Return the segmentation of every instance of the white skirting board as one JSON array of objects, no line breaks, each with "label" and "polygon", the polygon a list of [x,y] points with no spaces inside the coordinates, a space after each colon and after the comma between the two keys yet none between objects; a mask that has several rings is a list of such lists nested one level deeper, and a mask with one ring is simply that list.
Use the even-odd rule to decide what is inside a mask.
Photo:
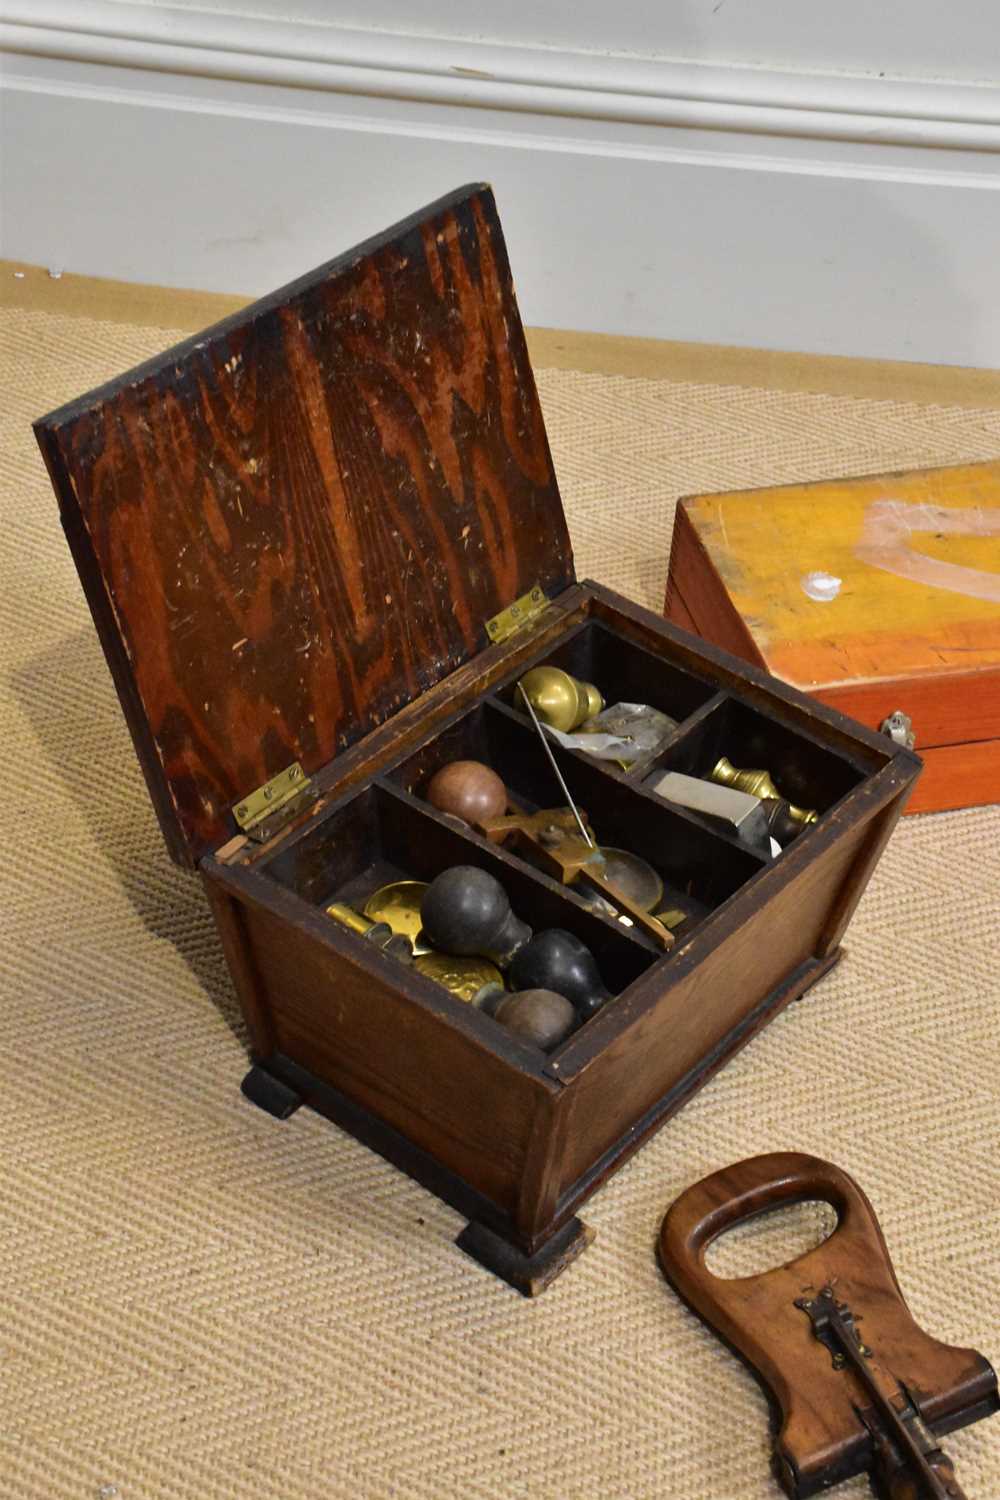
[{"label": "white skirting board", "polygon": [[104,0],[7,0],[2,10],[2,238],[0,254],[78,272],[163,285],[255,294],[270,290],[465,181],[492,181],[506,232],[524,320],[531,324],[670,339],[966,365],[1000,366],[1000,307],[995,266],[1000,245],[1000,107],[997,90],[983,85],[847,78],[405,37]]}]

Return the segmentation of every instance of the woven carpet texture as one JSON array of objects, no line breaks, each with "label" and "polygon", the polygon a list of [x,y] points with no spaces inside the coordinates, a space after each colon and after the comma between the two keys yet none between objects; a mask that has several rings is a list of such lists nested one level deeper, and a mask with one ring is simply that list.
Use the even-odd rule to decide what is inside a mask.
[{"label": "woven carpet texture", "polygon": [[[780,1493],[769,1475],[766,1403],[751,1378],[670,1293],[655,1264],[653,1242],[664,1209],[685,1186],[726,1163],[763,1151],[794,1148],[827,1157],[854,1174],[875,1204],[913,1313],[932,1334],[1000,1359],[998,1163],[1000,807],[909,819],[896,831],[849,931],[847,959],[807,997],[781,1015],[585,1206],[596,1242],[537,1302],[524,1301],[453,1247],[459,1216],[309,1110],[279,1125],[240,1098],[246,1038],[198,880],[168,862],[29,428],[30,420],[176,340],[170,331],[20,309],[4,315],[0,632],[3,831],[0,970],[3,998],[0,1218],[0,1494],[7,1500],[437,1500],[764,1499]],[[1000,453],[1000,412],[542,370],[538,378],[581,575],[596,577],[653,609],[662,601],[674,502],[684,493],[991,457]],[[776,1263],[812,1243],[829,1219],[808,1206],[733,1233],[717,1250],[716,1268],[735,1275]],[[1000,1420],[957,1432],[947,1444],[971,1498],[1000,1495]],[[869,1492],[858,1479],[838,1490],[847,1500]]]}]

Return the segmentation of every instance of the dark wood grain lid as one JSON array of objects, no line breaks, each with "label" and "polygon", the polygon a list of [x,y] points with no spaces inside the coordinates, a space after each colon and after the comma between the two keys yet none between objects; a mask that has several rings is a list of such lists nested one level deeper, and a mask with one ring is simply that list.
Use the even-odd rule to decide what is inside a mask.
[{"label": "dark wood grain lid", "polygon": [[312,772],[487,645],[485,621],[537,583],[551,596],[573,582],[572,554],[492,193],[481,186],[461,189],[363,245],[35,424],[67,532],[172,856],[189,864],[232,833],[231,805],[293,762]]}]

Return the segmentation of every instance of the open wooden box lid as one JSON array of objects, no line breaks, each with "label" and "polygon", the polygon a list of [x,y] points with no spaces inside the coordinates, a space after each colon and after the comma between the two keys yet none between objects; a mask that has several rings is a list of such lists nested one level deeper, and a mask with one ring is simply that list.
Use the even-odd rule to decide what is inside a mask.
[{"label": "open wooden box lid", "polygon": [[992,461],[686,498],[678,505],[665,612],[672,619],[876,729],[898,710],[907,715],[927,767],[908,810],[919,811],[994,801],[1000,794],[1000,462]]},{"label": "open wooden box lid", "polygon": [[297,761],[308,775],[489,644],[485,622],[537,585],[550,597],[574,582],[572,553],[492,192],[482,185],[464,188],[236,315],[37,422],[36,433],[60,502],[63,521],[170,851],[179,862],[192,863],[233,833],[232,806]]}]

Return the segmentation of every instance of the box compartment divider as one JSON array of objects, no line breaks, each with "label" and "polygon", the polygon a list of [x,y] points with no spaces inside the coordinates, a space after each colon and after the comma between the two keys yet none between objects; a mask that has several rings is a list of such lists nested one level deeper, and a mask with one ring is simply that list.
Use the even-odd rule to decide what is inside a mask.
[{"label": "box compartment divider", "polygon": [[[724,893],[709,896],[692,891],[709,907],[719,904],[768,863],[749,849],[733,834],[710,827],[690,810],[670,804],[619,771],[580,752],[548,741],[572,796],[587,812],[602,842],[610,846],[627,848],[651,862],[669,882],[684,891],[690,878],[690,867],[682,867],[676,856],[678,849],[696,855],[697,867],[709,876],[707,891]],[[561,804],[562,796],[528,717],[499,700],[486,699],[483,712],[516,727],[525,746],[534,741],[538,775],[552,785],[553,805]],[[737,876],[734,883],[721,878],[722,867],[728,864]],[[617,822],[624,831],[608,838],[607,827],[615,828]]]}]

